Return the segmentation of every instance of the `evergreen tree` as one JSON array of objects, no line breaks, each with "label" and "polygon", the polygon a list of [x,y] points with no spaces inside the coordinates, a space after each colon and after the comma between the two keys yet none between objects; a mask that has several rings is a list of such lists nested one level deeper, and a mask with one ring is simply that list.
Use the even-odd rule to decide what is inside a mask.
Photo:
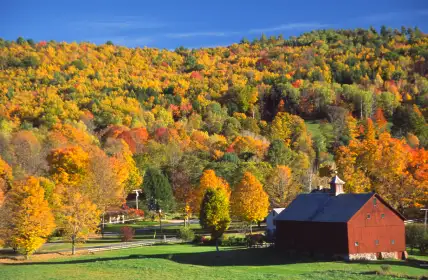
[{"label": "evergreen tree", "polygon": [[164,211],[168,211],[172,209],[174,204],[172,189],[170,184],[166,176],[162,174],[160,170],[155,168],[148,168],[145,173],[143,183],[143,188],[147,200],[149,205],[149,208],[153,210],[160,207]]}]

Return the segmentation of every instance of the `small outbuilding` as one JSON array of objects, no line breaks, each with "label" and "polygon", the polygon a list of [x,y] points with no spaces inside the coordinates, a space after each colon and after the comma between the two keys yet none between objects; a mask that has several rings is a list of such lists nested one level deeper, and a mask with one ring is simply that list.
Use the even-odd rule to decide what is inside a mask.
[{"label": "small outbuilding", "polygon": [[331,189],[319,189],[307,194],[301,194],[284,210],[275,218],[276,230],[276,246],[279,250],[330,256],[337,256],[349,260],[391,258],[400,259],[406,257],[404,217],[376,193],[364,193],[356,194],[343,192],[344,183],[336,174],[330,183]]},{"label": "small outbuilding", "polygon": [[275,235],[276,227],[275,221],[274,219],[286,208],[273,208],[269,213],[267,217],[266,218],[266,231],[268,236],[273,236]]}]

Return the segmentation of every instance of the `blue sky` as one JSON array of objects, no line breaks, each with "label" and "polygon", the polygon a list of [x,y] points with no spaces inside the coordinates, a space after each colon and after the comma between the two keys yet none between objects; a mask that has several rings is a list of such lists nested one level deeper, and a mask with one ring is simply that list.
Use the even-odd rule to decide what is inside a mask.
[{"label": "blue sky", "polygon": [[250,40],[264,33],[268,36],[282,34],[286,37],[315,29],[334,28],[379,27],[384,24],[391,27],[418,26],[423,32],[428,32],[428,0],[368,0],[323,1],[319,0],[295,1],[284,0],[238,1],[228,0],[204,1],[168,0],[136,1],[58,0],[54,1],[20,0],[1,0],[0,37],[13,41],[20,36],[38,41],[51,40],[73,42],[88,41],[99,44],[111,39],[114,43],[131,47],[144,46],[172,49],[182,45],[189,48],[229,45],[245,37]]}]

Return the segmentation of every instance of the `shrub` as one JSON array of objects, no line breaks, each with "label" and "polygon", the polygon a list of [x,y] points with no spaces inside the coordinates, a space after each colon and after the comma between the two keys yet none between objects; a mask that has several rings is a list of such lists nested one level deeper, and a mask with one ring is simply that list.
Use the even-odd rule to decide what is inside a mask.
[{"label": "shrub", "polygon": [[265,236],[261,234],[255,234],[251,235],[248,235],[246,239],[247,243],[247,245],[251,247],[256,245],[258,244],[262,244],[266,242]]},{"label": "shrub", "polygon": [[200,235],[195,235],[195,239],[194,237],[193,242],[194,243],[198,245],[211,245],[211,238],[206,236]]},{"label": "shrub", "polygon": [[244,237],[229,236],[229,237],[224,238],[222,241],[222,246],[245,246],[247,243],[247,239]]},{"label": "shrub", "polygon": [[385,272],[390,272],[391,270],[391,266],[386,264],[380,266],[382,271]]},{"label": "shrub", "polygon": [[428,245],[427,246],[427,241],[428,237],[426,235],[424,225],[420,224],[410,224],[406,226],[406,241],[407,245],[411,248],[412,252],[414,248],[418,248],[423,254],[426,250]]},{"label": "shrub", "polygon": [[419,245],[419,249],[421,254],[423,254],[427,253],[428,249],[428,232],[425,232],[422,239],[421,240],[420,244]]},{"label": "shrub", "polygon": [[144,218],[144,211],[140,209],[130,208],[127,211],[127,218],[129,219],[133,219]]},{"label": "shrub", "polygon": [[135,232],[135,231],[132,227],[126,226],[123,227],[122,226],[120,230],[121,234],[121,240],[122,242],[126,242],[130,241],[134,238]]},{"label": "shrub", "polygon": [[193,231],[188,227],[183,227],[179,229],[178,237],[185,241],[191,241],[195,239],[195,235]]},{"label": "shrub", "polygon": [[196,235],[195,236],[193,240],[193,244],[194,243],[199,245],[202,244],[202,240],[203,236],[198,234]]}]

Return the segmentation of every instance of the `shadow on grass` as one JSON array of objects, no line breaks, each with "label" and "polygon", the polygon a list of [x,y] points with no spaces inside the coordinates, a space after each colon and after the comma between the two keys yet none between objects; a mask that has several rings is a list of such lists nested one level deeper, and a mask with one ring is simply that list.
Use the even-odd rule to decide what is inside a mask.
[{"label": "shadow on grass", "polygon": [[[38,262],[29,262],[10,264],[12,263],[4,264],[13,266],[26,265],[33,265],[78,264],[109,261],[145,259],[164,259],[183,264],[217,267],[228,266],[263,266],[282,265],[302,263],[313,263],[321,261],[325,262],[334,261],[330,259],[324,259],[305,257],[295,257],[287,256],[273,248],[259,248],[255,249],[237,248],[222,248],[220,252],[216,252],[213,247],[213,251],[204,252],[184,253],[158,254],[131,254],[126,256],[110,257],[95,257],[87,259],[74,259],[62,261]],[[379,261],[355,262],[352,263],[357,263],[383,265],[387,264],[397,266],[419,267],[420,262],[413,260],[405,261],[383,260],[377,260]]]}]

